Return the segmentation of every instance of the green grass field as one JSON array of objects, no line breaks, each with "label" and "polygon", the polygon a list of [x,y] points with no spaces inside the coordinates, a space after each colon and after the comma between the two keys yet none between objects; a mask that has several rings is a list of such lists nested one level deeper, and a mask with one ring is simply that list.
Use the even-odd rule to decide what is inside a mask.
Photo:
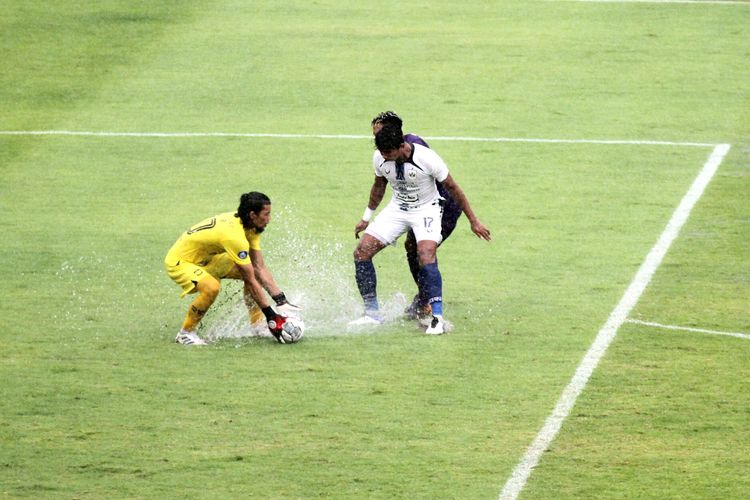
[{"label": "green grass field", "polygon": [[[676,3],[540,1],[445,2],[250,1],[164,2],[110,0],[98,2],[6,2],[0,18],[0,224],[7,239],[0,321],[0,498],[498,498],[717,144],[732,145],[678,235],[532,472],[510,498],[748,498],[750,490],[750,2]],[[449,335],[431,338],[399,318],[374,331],[350,332],[344,325],[360,312],[351,256],[354,226],[362,213],[372,180],[369,119],[384,109],[394,109],[441,154],[494,238],[489,244],[474,238],[465,219],[440,251],[447,316],[456,326]],[[263,190],[274,200],[274,219],[263,239],[265,258],[283,289],[303,303],[308,330],[302,343],[286,346],[241,334],[244,313],[231,283],[201,330],[219,338],[207,348],[186,348],[172,343],[189,303],[165,274],[161,261],[178,234],[206,216],[235,209],[241,192]],[[395,311],[399,292],[410,298],[414,290],[400,245],[376,257],[381,299]]]}]

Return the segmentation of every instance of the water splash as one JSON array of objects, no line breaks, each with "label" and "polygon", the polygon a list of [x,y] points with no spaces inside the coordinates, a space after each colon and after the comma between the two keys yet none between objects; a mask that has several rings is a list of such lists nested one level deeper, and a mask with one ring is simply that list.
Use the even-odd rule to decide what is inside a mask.
[{"label": "water splash", "polygon": [[[262,239],[264,258],[277,283],[284,291],[290,302],[303,307],[302,317],[306,326],[305,336],[330,336],[355,333],[372,333],[376,328],[352,329],[347,326],[348,322],[362,314],[363,306],[355,281],[351,255],[353,245],[321,238],[320,234],[336,234],[331,228],[322,227],[316,230],[316,235],[310,234],[309,225],[295,216],[293,207],[275,208],[273,225],[269,227],[269,236]],[[209,339],[270,336],[267,329],[256,330],[250,327],[247,310],[242,300],[242,283],[224,279],[221,295],[204,320],[202,335]],[[391,297],[381,297],[381,310],[387,322],[400,321],[406,304],[404,293],[397,292]]]}]

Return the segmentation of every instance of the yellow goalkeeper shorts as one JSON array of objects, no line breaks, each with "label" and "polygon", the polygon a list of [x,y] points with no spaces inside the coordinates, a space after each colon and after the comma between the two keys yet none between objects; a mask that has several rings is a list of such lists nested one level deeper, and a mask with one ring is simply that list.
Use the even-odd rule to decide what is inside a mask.
[{"label": "yellow goalkeeper shorts", "polygon": [[221,253],[214,256],[206,265],[202,266],[189,262],[180,261],[175,265],[165,264],[166,271],[170,278],[178,284],[182,289],[181,297],[196,291],[196,284],[209,275],[219,280],[226,277],[232,270],[235,264],[229,255],[225,253]]}]

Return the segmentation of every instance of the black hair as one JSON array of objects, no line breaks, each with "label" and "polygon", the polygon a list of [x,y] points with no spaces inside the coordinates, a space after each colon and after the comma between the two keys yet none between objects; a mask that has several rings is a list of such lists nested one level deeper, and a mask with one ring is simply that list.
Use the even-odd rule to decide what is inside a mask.
[{"label": "black hair", "polygon": [[390,123],[385,123],[380,131],[375,136],[375,144],[378,150],[382,152],[387,152],[399,148],[404,142],[403,132],[400,127]]},{"label": "black hair", "polygon": [[239,217],[242,222],[244,228],[251,228],[251,224],[249,216],[250,211],[257,214],[267,205],[271,204],[270,198],[264,194],[259,192],[249,192],[241,195],[240,202],[235,216]]},{"label": "black hair", "polygon": [[380,123],[384,125],[388,123],[396,125],[400,128],[403,126],[403,122],[401,118],[393,111],[385,111],[380,113],[375,117],[371,120],[371,126],[373,126],[377,123]]}]

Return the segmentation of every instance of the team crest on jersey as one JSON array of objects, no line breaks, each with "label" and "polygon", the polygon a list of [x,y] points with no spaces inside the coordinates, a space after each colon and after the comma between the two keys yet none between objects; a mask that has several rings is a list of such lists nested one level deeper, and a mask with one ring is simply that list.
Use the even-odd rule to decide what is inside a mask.
[{"label": "team crest on jersey", "polygon": [[248,256],[248,252],[244,251],[240,251],[238,254],[238,257],[243,260],[247,258]]},{"label": "team crest on jersey", "polygon": [[390,168],[388,167],[386,167],[384,172],[386,176],[390,174]]},{"label": "team crest on jersey", "polygon": [[407,174],[410,180],[415,180],[417,176],[416,170],[414,169],[410,169]]}]

